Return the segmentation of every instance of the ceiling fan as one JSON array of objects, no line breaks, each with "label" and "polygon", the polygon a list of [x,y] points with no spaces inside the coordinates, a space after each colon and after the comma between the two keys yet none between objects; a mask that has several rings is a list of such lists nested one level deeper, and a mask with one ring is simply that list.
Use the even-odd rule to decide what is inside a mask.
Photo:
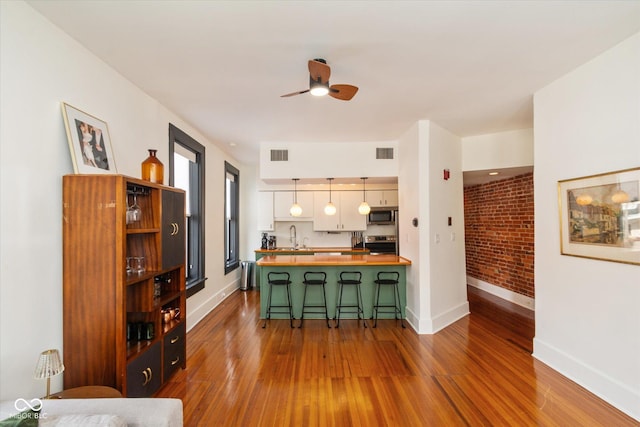
[{"label": "ceiling fan", "polygon": [[310,75],[310,80],[309,89],[290,93],[280,96],[287,97],[303,94],[308,92],[315,96],[321,96],[328,95],[337,99],[346,101],[351,100],[358,90],[358,87],[345,84],[341,84],[329,85],[329,78],[332,71],[324,59],[319,58],[308,61],[308,67]]}]

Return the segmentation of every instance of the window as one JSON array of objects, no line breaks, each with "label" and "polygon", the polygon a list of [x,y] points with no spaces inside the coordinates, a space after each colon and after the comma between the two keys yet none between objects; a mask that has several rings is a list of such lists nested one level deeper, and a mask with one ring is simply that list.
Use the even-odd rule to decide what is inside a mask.
[{"label": "window", "polygon": [[227,162],[225,162],[225,274],[231,272],[239,266],[239,178],[239,171]]},{"label": "window", "polygon": [[169,123],[169,185],[186,190],[186,279],[187,297],[204,288],[205,277],[204,252],[204,210],[205,202],[204,198],[205,168],[205,148],[191,137],[173,125]]}]

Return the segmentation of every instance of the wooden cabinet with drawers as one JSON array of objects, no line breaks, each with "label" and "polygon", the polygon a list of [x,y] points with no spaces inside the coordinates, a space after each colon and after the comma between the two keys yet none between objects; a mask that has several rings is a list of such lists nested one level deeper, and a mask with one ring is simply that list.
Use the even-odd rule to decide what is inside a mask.
[{"label": "wooden cabinet with drawers", "polygon": [[[185,270],[185,191],[119,175],[68,175],[63,177],[63,348],[65,364],[64,379],[65,388],[98,385],[114,387],[126,397],[152,396],[177,368],[186,366],[186,344],[185,321],[186,311]],[[136,204],[140,213],[132,216],[131,209]]]}]

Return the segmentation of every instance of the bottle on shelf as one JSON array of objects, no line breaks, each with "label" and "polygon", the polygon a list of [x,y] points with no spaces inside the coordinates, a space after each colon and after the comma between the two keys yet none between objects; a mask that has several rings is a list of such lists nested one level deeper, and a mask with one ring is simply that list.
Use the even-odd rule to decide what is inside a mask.
[{"label": "bottle on shelf", "polygon": [[157,150],[153,149],[149,149],[149,156],[142,164],[142,179],[150,182],[159,184],[163,184],[164,168],[162,162],[156,157]]}]

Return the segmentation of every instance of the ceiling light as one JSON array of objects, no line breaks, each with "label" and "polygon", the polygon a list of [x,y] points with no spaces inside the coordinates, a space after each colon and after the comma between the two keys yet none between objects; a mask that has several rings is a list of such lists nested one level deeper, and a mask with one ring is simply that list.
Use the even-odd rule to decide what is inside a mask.
[{"label": "ceiling light", "polygon": [[324,210],[325,214],[331,216],[336,214],[337,210],[335,206],[332,202],[331,195],[331,182],[334,178],[326,178],[329,182],[329,201],[325,207]]},{"label": "ceiling light", "polygon": [[370,213],[371,209],[366,200],[365,184],[367,177],[362,177],[364,178],[361,178],[363,182],[363,202],[359,205],[358,209],[359,213],[363,215],[367,215]]},{"label": "ceiling light", "polygon": [[499,172],[490,172],[489,175],[491,176],[495,176],[499,174]]},{"label": "ceiling light", "polygon": [[310,87],[310,93],[315,96],[324,96],[328,94],[329,92],[329,84],[327,83],[322,83],[319,81],[315,81],[311,78]]},{"label": "ceiling light", "polygon": [[294,184],[294,202],[290,209],[290,213],[292,217],[297,217],[301,216],[302,212],[302,208],[301,207],[297,202],[297,184],[298,178],[293,178]]}]

